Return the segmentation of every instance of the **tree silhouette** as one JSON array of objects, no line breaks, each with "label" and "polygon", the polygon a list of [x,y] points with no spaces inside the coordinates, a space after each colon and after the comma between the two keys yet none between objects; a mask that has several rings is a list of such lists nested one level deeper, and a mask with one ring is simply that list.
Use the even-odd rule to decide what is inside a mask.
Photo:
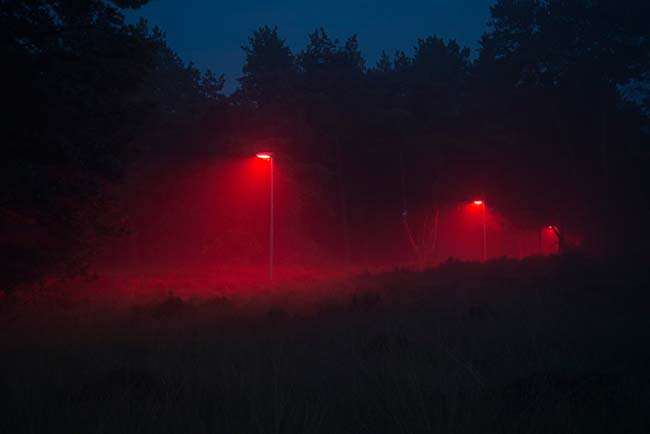
[{"label": "tree silhouette", "polygon": [[249,39],[248,44],[242,47],[246,57],[246,61],[242,69],[244,75],[240,80],[241,86],[240,90],[242,98],[254,103],[258,109],[285,107],[292,102],[290,98],[294,93],[297,85],[297,71],[293,54],[284,41],[279,37],[277,29],[265,26],[257,29]]},{"label": "tree silhouette", "polygon": [[147,2],[140,0],[103,1],[93,0],[83,2],[63,0],[22,2],[2,1],[0,17],[0,42],[5,61],[12,67],[2,69],[2,88],[5,105],[10,108],[5,117],[5,144],[1,174],[0,212],[4,234],[0,239],[3,257],[0,278],[3,290],[52,272],[65,275],[79,273],[104,239],[122,231],[124,221],[113,194],[113,185],[122,179],[136,139],[158,110],[186,111],[188,106],[179,102],[193,92],[203,98],[214,98],[223,84],[210,73],[201,77],[196,68],[180,66],[178,58],[166,47],[159,32],[149,33],[146,23],[126,24],[119,8],[136,8]]},{"label": "tree silhouette", "polygon": [[[494,136],[498,130],[510,145],[500,146],[491,161],[508,168],[520,182],[506,181],[508,185],[521,187],[513,195],[522,201],[531,196],[538,205],[529,207],[536,215],[562,222],[565,227],[592,226],[588,231],[596,238],[629,239],[616,230],[626,225],[614,218],[630,205],[617,199],[637,190],[638,174],[630,185],[629,173],[639,173],[638,156],[624,143],[634,140],[620,122],[636,110],[623,99],[621,87],[631,82],[647,81],[649,68],[648,28],[643,24],[650,15],[650,8],[646,2],[628,1],[614,3],[602,1],[524,1],[500,0],[492,8],[491,30],[482,38],[480,55],[475,66],[476,111],[482,114],[485,135]],[[627,216],[633,219],[638,210]]]}]

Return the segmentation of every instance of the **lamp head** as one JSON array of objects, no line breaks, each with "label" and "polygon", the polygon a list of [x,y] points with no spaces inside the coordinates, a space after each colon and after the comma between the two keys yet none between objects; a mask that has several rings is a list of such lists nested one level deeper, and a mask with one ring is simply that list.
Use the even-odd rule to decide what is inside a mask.
[{"label": "lamp head", "polygon": [[269,152],[260,152],[256,154],[256,157],[265,160],[271,160],[273,155],[273,153]]}]

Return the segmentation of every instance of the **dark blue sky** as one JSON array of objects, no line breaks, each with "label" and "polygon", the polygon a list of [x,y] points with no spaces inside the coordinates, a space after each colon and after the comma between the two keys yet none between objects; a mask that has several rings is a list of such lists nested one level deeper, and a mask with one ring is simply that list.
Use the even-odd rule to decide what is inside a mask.
[{"label": "dark blue sky", "polygon": [[322,25],[333,38],[343,39],[354,33],[358,34],[361,49],[369,65],[373,65],[383,48],[391,53],[398,49],[410,53],[418,38],[434,34],[447,38],[454,38],[463,45],[475,48],[489,18],[489,7],[495,0],[341,0],[319,1],[290,0],[280,1],[246,0],[232,1],[210,0],[154,0],[129,17],[144,16],[152,25],[156,24],[166,33],[169,45],[186,61],[193,61],[199,68],[211,68],[216,74],[225,73],[227,80],[227,89],[232,90],[236,85],[236,78],[240,76],[244,59],[241,47],[253,30],[262,25],[278,26],[280,32],[295,53],[307,43],[307,34]]}]

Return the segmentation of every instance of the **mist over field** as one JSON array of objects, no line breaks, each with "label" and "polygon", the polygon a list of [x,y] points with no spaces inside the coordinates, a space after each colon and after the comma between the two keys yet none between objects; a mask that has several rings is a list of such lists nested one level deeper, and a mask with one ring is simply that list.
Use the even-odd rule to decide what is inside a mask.
[{"label": "mist over field", "polygon": [[80,431],[85,432],[301,432],[520,432],[645,432],[649,426],[650,380],[647,370],[648,361],[647,273],[638,268],[567,258],[532,257],[523,261],[498,261],[485,264],[452,262],[427,272],[399,271],[377,275],[359,275],[353,279],[288,286],[284,288],[187,298],[172,294],[156,299],[138,298],[128,305],[101,305],[55,291],[48,298],[3,315],[2,432]]}]

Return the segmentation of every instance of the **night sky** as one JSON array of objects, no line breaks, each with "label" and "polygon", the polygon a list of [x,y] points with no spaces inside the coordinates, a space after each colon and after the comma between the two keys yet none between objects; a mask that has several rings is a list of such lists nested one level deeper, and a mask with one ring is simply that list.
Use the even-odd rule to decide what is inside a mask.
[{"label": "night sky", "polygon": [[495,0],[346,0],[314,1],[294,0],[278,1],[246,0],[225,2],[213,0],[153,0],[151,3],[129,15],[132,20],[143,15],[152,26],[157,24],[167,35],[168,44],[185,60],[194,62],[200,68],[209,68],[218,74],[225,73],[227,80],[226,88],[230,92],[236,85],[236,79],[240,76],[244,58],[241,48],[253,30],[263,25],[278,26],[280,33],[294,51],[299,51],[308,41],[308,33],[321,26],[325,28],[332,38],[344,39],[355,32],[358,36],[361,48],[369,65],[373,65],[383,49],[391,53],[398,49],[410,52],[418,39],[433,34],[446,38],[454,38],[462,45],[475,48],[489,18],[489,7]]}]

